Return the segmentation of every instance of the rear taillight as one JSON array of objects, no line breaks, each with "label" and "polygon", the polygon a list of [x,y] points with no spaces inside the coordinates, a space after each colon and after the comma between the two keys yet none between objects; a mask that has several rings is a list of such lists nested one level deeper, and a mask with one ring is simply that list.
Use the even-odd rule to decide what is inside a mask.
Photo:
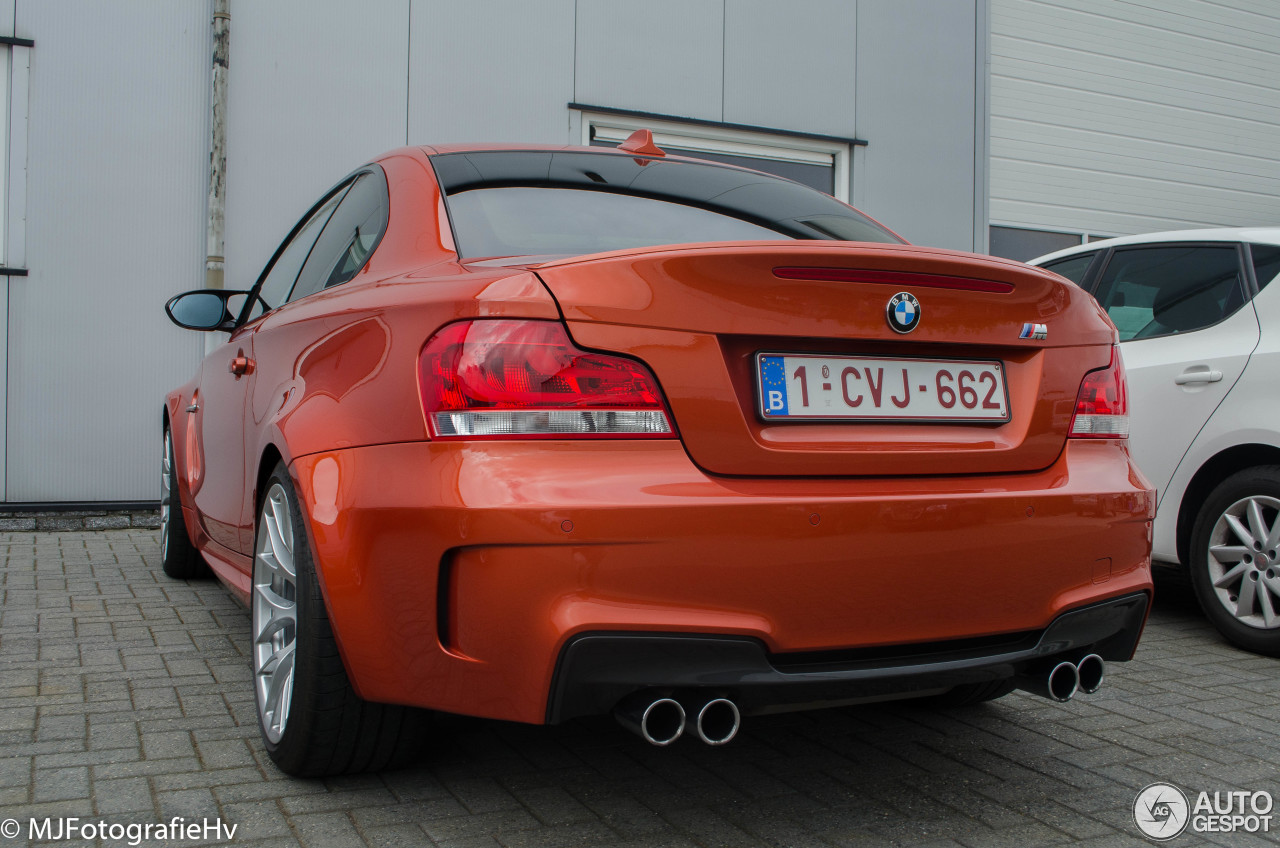
[{"label": "rear taillight", "polygon": [[673,438],[670,418],[654,377],[644,365],[631,359],[581,350],[573,345],[563,325],[553,321],[486,319],[448,324],[429,340],[420,354],[419,379],[423,406],[432,438],[527,438],[532,437]]},{"label": "rear taillight", "polygon": [[1128,438],[1129,424],[1126,379],[1118,347],[1113,345],[1110,364],[1106,367],[1086,373],[1079,390],[1069,435],[1074,438]]}]

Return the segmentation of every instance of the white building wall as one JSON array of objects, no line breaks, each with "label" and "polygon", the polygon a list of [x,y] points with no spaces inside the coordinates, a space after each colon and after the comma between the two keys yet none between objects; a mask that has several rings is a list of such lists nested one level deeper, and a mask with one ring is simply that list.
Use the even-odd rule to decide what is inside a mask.
[{"label": "white building wall", "polygon": [[864,139],[870,144],[854,149],[851,198],[915,243],[962,249],[984,249],[985,173],[981,100],[986,0],[799,0],[782,5],[768,0],[655,0],[640,10],[629,0],[373,0],[357,15],[341,14],[342,0],[232,1],[228,135],[227,286],[247,285],[297,219],[330,183],[371,155],[401,144],[482,141],[578,144],[580,126],[568,103]]},{"label": "white building wall", "polygon": [[[639,8],[627,0],[372,0],[354,6],[345,0],[231,0],[225,286],[246,289],[293,224],[327,186],[374,155],[403,144],[484,141],[579,144],[582,125],[571,103],[868,140],[853,151],[852,198],[917,243],[959,248],[981,247],[981,185],[984,178],[981,88],[986,0],[798,0],[784,5],[763,0],[655,0]],[[164,392],[195,374],[203,347],[201,336],[169,325],[162,308],[169,296],[204,285],[212,1],[155,4],[149,0],[0,0],[0,30],[14,7],[17,37],[32,38],[25,261],[31,276],[8,280],[5,447],[3,498],[11,502],[152,500],[157,494],[160,411]]]},{"label": "white building wall", "polygon": [[1158,3],[1117,0],[991,0],[991,106],[990,219],[992,224],[1081,233],[1117,235],[1187,227],[1280,224],[1280,3],[1242,0],[1170,0]]},{"label": "white building wall", "polygon": [[987,32],[983,26],[986,3],[940,2],[933,0],[858,3],[856,115],[859,135],[870,140],[854,173],[853,205],[864,209],[913,243],[966,250],[985,251],[982,228],[974,223],[985,207],[985,152],[975,125],[984,130],[982,61]]},{"label": "white building wall", "polygon": [[409,93],[409,142],[438,144],[479,141],[560,144],[566,141],[569,125],[565,105],[573,100],[575,63],[575,0],[471,0],[467,3],[413,0],[408,63]]},{"label": "white building wall", "polygon": [[189,378],[198,363],[202,340],[169,324],[162,307],[171,294],[202,285],[204,277],[205,211],[209,153],[210,11],[204,3],[155,3],[148,0],[59,0],[16,0],[16,36],[31,38],[26,190],[26,264],[31,274],[8,279],[6,469],[8,502],[158,498],[160,404],[165,390]]},{"label": "white building wall", "polygon": [[406,143],[410,0],[362,0],[357,14],[348,0],[231,0],[227,111],[226,256],[224,283],[227,289],[248,289],[292,226],[329,186],[376,155]]}]

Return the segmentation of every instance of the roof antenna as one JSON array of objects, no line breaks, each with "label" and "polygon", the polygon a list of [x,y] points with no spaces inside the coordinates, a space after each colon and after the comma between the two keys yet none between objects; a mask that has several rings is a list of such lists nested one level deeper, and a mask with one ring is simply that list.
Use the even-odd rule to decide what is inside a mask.
[{"label": "roof antenna", "polygon": [[664,151],[655,144],[651,130],[645,129],[639,129],[632,133],[623,143],[618,146],[619,150],[642,155],[662,157],[666,155]]}]

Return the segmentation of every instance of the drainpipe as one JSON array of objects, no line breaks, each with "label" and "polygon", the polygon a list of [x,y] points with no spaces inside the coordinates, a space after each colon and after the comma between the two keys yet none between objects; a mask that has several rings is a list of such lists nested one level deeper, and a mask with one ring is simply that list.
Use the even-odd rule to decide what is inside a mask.
[{"label": "drainpipe", "polygon": [[226,110],[229,49],[230,0],[213,0],[213,13],[212,18],[213,44],[211,84],[211,149],[208,196],[207,201],[207,231],[206,288],[220,289],[224,287],[225,183],[226,169]]}]

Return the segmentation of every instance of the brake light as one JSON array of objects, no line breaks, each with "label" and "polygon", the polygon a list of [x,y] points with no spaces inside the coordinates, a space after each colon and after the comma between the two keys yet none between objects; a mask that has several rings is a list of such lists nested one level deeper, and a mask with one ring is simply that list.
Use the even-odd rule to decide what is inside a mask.
[{"label": "brake light", "polygon": [[1113,345],[1110,364],[1106,367],[1087,372],[1079,389],[1069,435],[1075,438],[1128,438],[1129,424],[1126,379],[1118,347]]},{"label": "brake light", "polygon": [[424,345],[419,362],[419,383],[424,410],[432,438],[586,437],[591,438],[670,438],[674,436],[666,407],[653,376],[643,364],[626,358],[581,350],[573,345],[563,325],[553,321],[486,319],[450,324],[440,330]]}]

